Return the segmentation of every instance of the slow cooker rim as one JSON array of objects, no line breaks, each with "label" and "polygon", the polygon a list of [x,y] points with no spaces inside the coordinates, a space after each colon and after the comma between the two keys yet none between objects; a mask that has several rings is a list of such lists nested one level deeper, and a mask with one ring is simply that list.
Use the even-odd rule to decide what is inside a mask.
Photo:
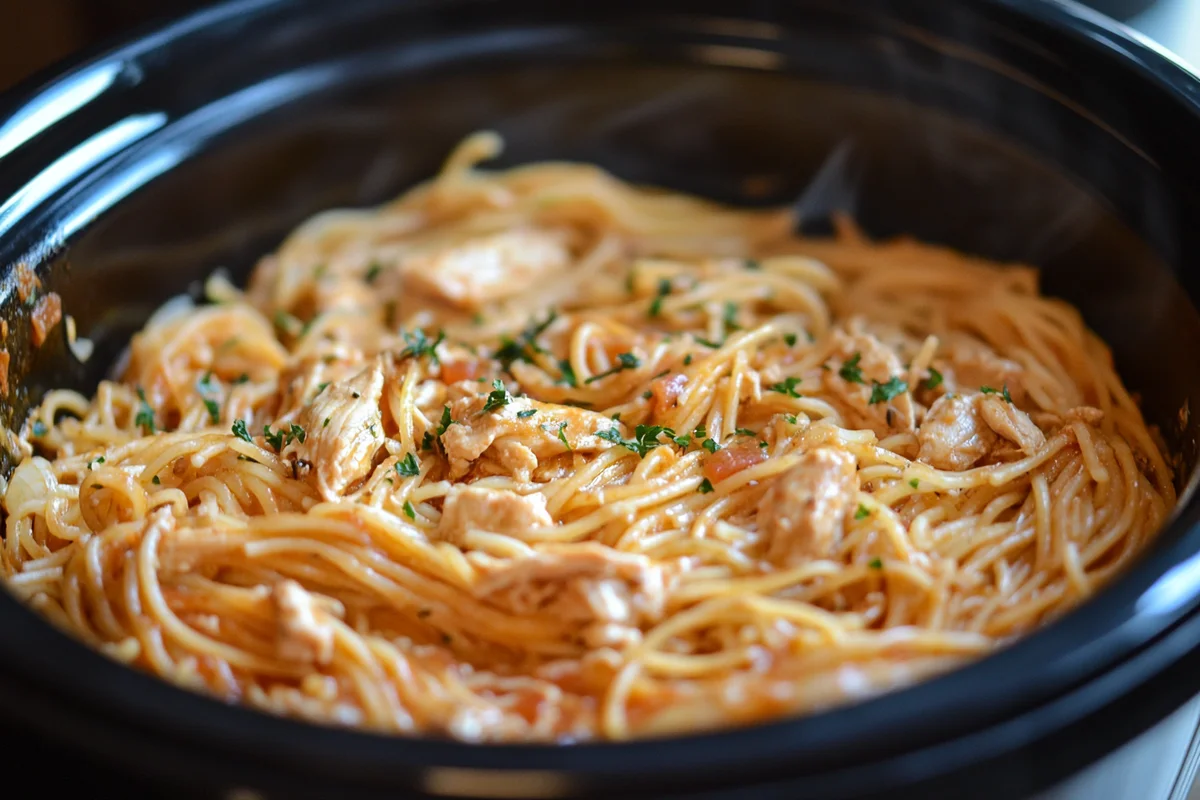
[{"label": "slow cooker rim", "polygon": [[[413,757],[406,760],[418,766],[429,763],[466,764],[485,747],[432,740],[416,740],[326,729],[274,718],[242,709],[227,709],[219,704],[111,662],[49,627],[6,593],[0,600],[0,616],[25,619],[17,627],[27,627],[30,621],[61,639],[50,646],[69,662],[102,673],[111,666],[131,679],[129,696],[136,698],[152,695],[159,712],[166,710],[168,719],[176,715],[179,705],[190,705],[224,719],[212,729],[249,726],[258,722],[285,727],[261,729],[264,735],[304,730],[306,736],[332,734],[341,739],[337,749],[362,751],[370,742],[370,748],[384,747],[376,756],[395,766],[397,750],[409,749]],[[946,681],[985,680],[989,672],[981,669],[1015,653],[1032,653],[1058,649],[1045,646],[1052,632],[1057,636],[1061,621],[1018,643],[1009,650],[945,676],[860,705],[841,708],[818,715],[770,723],[750,728],[656,741],[658,753],[653,760],[663,761],[662,747],[672,746],[682,758],[680,769],[712,765],[714,758],[735,750],[762,754],[764,744],[774,743],[767,759],[779,759],[795,752],[795,743],[786,734],[804,726],[836,726],[836,721],[866,716],[862,709],[870,709],[871,717],[882,713],[883,704],[900,702],[904,698],[924,715],[929,705],[918,701],[945,692]],[[1200,96],[1195,78],[1185,68],[1144,43],[1130,38],[1127,33],[1090,17],[1085,21],[1066,4],[1032,4],[1008,0],[976,0],[977,4],[1013,9],[1024,15],[1039,18],[1063,34],[1085,35],[1107,49],[1107,57],[1130,58],[1128,53],[1114,49],[1114,42],[1133,49],[1140,57],[1138,63],[1196,112],[1195,98]],[[195,13],[168,25],[155,27],[159,37],[144,36],[118,49],[108,46],[73,60],[65,71],[55,67],[56,80],[44,84],[19,106],[27,106],[59,82],[82,69],[109,59],[129,58],[160,44],[217,25],[234,15],[274,12],[287,5],[286,0],[236,0]],[[1127,608],[1173,566],[1189,563],[1178,555],[1196,553],[1195,541],[1200,539],[1200,505],[1194,497],[1180,511],[1176,519],[1167,527],[1173,531],[1188,530],[1171,548],[1143,559],[1103,594],[1103,608],[1116,605],[1119,595]],[[563,753],[577,752],[581,763],[573,768],[589,769],[584,761],[590,752],[606,751],[610,760],[637,769],[637,744],[588,744],[568,748],[519,745],[489,746],[486,750],[497,754],[486,766],[499,769],[569,768],[576,759]],[[1086,611],[1096,620],[1112,612],[1091,604],[1071,614],[1066,620],[1077,622]],[[1192,596],[1188,605],[1175,609],[1174,621],[1194,612],[1197,598]],[[741,755],[720,759],[744,764],[748,759]],[[461,758],[428,758],[436,753],[467,756]],[[17,96],[30,90],[24,83],[9,96]],[[155,140],[151,137],[136,146],[149,148]],[[1066,23],[1079,24],[1082,29],[1070,31]],[[302,9],[307,3],[295,3],[291,9]],[[129,703],[117,703],[117,707],[129,710]],[[0,641],[0,649],[6,649],[7,639]],[[103,699],[103,690],[92,699]],[[1145,645],[1146,636],[1137,636]],[[997,666],[990,674],[1000,674]],[[1143,618],[1137,628],[1147,624]],[[1138,588],[1133,587],[1136,573]],[[736,741],[740,747],[728,747]]]}]

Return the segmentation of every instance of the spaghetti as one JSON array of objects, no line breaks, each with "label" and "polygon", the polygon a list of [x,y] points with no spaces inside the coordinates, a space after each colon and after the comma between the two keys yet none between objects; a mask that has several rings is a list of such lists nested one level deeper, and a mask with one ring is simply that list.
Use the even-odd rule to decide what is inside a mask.
[{"label": "spaghetti", "polygon": [[258,265],[245,292],[214,276],[202,306],[181,298],[166,304],[133,340],[127,358],[91,399],[70,391],[49,391],[21,433],[26,454],[7,484],[0,568],[10,589],[61,627],[118,660],[230,702],[323,723],[484,741],[622,739],[750,723],[880,693],[977,658],[1069,609],[1110,580],[1147,544],[1175,503],[1172,471],[1101,344],[1069,304],[1039,296],[1034,269],[1000,266],[911,241],[869,242],[847,223],[833,240],[797,239],[790,213],[731,210],[686,196],[630,186],[591,166],[551,162],[491,173],[476,166],[499,151],[499,138],[485,132],[464,141],[436,179],[373,211],[331,211],[308,221]]}]

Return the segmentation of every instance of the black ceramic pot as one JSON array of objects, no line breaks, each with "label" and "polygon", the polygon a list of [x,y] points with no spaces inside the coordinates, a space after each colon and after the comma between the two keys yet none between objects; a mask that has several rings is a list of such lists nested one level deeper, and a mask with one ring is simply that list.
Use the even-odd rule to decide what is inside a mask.
[{"label": "black ceramic pot", "polygon": [[1179,457],[1184,492],[1179,512],[1144,558],[1120,580],[1064,619],[974,666],[871,702],[743,730],[629,744],[562,746],[485,746],[383,737],[309,726],[219,704],[130,671],[75,643],[0,592],[0,712],[24,734],[48,736],[63,753],[79,752],[202,793],[250,786],[268,797],[379,798],[418,792],[458,796],[966,797],[1015,797],[1054,782],[1147,728],[1200,689],[1200,507],[1190,491],[1200,393],[1200,158],[1200,82],[1152,47],[1130,39],[1082,9],[1039,0],[717,2],[713,0],[612,0],[589,4],[530,0],[243,0],[215,8],[66,66],[5,98],[0,119],[0,264],[31,263],[98,347],[87,364],[72,358],[60,332],[36,352],[6,265],[0,311],[9,324],[10,367],[3,422],[18,423],[38,393],[56,384],[89,388],[155,306],[222,265],[240,274],[304,217],[329,206],[375,204],[428,175],[466,132],[492,126],[508,138],[507,163],[552,157],[593,160],[627,177],[748,204],[798,201],[814,228],[834,209],[849,209],[877,236],[904,232],[995,258],[1027,261],[1044,268],[1044,289],[1073,301],[1112,346],[1119,367]]}]

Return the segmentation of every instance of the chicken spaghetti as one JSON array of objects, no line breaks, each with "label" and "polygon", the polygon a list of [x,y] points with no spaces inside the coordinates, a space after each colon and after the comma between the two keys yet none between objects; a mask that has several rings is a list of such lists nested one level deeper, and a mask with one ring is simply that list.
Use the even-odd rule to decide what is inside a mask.
[{"label": "chicken spaghetti", "polygon": [[92,399],[71,391],[49,391],[22,431],[23,459],[7,484],[0,569],[10,589],[61,627],[120,661],[225,700],[318,722],[482,741],[622,739],[749,723],[829,706],[906,684],[984,655],[1081,602],[1129,563],[1155,534],[1176,501],[1170,466],[1100,342],[1069,304],[1039,296],[1035,270],[989,263],[912,241],[870,242],[847,223],[828,241],[798,238],[790,212],[731,210],[695,198],[628,185],[592,166],[553,162],[494,172],[476,166],[499,151],[500,139],[484,132],[462,143],[436,178],[377,210],[329,212],[309,220],[256,267],[244,292],[214,276],[202,305],[180,297],[160,309]]}]

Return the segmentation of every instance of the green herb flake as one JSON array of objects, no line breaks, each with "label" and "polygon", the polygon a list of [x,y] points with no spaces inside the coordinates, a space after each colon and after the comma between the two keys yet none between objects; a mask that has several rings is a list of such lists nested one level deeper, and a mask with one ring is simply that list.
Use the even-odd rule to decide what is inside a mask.
[{"label": "green herb flake", "polygon": [[145,435],[149,435],[155,433],[154,411],[147,402],[144,390],[140,386],[136,390],[139,402],[139,407],[134,421],[136,426],[140,427]]},{"label": "green herb flake", "polygon": [[233,384],[240,385],[246,383],[251,379],[247,373],[242,373],[238,378],[234,380]]},{"label": "green herb flake", "polygon": [[403,506],[404,513],[411,519],[415,520],[415,509],[411,502],[411,501],[406,500]]},{"label": "green herb flake", "polygon": [[[568,424],[567,422],[563,422],[558,425],[556,433],[558,439],[561,441],[568,452],[574,450],[565,435],[565,430]],[[539,426],[543,431],[550,432],[555,430],[552,424],[548,423]]]},{"label": "green herb flake", "polygon": [[421,448],[426,451],[433,449],[434,442],[435,440],[433,434],[429,431],[424,431]]},{"label": "green herb flake", "polygon": [[103,464],[106,460],[104,456],[100,456],[93,460],[88,462],[87,468],[90,470],[97,464]]},{"label": "green herb flake", "polygon": [[1007,384],[1004,384],[1002,390],[998,390],[987,386],[981,386],[980,389],[981,393],[986,394],[1000,394],[1004,401],[1011,404],[1012,400]]},{"label": "green herb flake", "polygon": [[519,418],[525,419],[533,416],[539,411],[536,409],[529,409],[517,412],[516,416]]},{"label": "green herb flake", "polygon": [[451,425],[456,422],[452,417],[450,407],[447,403],[443,408],[438,429],[436,431],[436,436],[441,437]]},{"label": "green herb flake", "polygon": [[673,440],[677,446],[684,448],[690,447],[691,441],[691,436],[687,434],[673,436]]},{"label": "green herb flake", "polygon": [[640,366],[641,362],[639,358],[632,353],[627,352],[618,354],[617,358],[618,362],[615,366],[608,370],[592,376],[585,380],[585,384],[590,384],[597,381],[625,370],[634,369]]},{"label": "green herb flake", "polygon": [[670,294],[672,289],[670,280],[666,278],[661,278],[658,283],[656,294],[649,307],[648,316],[654,318],[661,315],[662,306],[664,298]]},{"label": "green herb flake", "polygon": [[909,485],[914,489],[917,489],[919,486],[919,479],[914,478],[908,481]]},{"label": "green herb flake", "polygon": [[638,425],[635,429],[634,439],[623,439],[616,427],[596,432],[597,437],[622,446],[643,457],[652,449],[663,444],[659,437],[665,434],[671,441],[675,440],[676,435],[675,431],[668,427],[653,425]]},{"label": "green herb flake", "polygon": [[[252,437],[248,434],[246,423],[243,419],[236,419],[232,425],[232,433],[238,438],[249,443],[254,443]],[[326,424],[328,424],[328,417],[326,420]]]},{"label": "green herb flake", "polygon": [[928,390],[933,390],[943,383],[943,375],[937,370],[931,367],[929,369],[929,376],[922,384],[923,387]]},{"label": "green herb flake", "polygon": [[763,269],[760,260],[749,258],[744,260],[743,264],[745,269],[756,271]]},{"label": "green herb flake", "polygon": [[861,359],[861,352],[855,352],[852,356],[843,363],[838,373],[843,380],[853,383],[865,383],[859,363]]},{"label": "green herb flake", "polygon": [[653,390],[646,390],[641,395],[642,399],[650,400],[653,396]]},{"label": "green herb flake", "polygon": [[691,364],[693,360],[693,354],[689,353],[684,356],[683,362],[683,366],[687,366]]},{"label": "green herb flake", "polygon": [[48,432],[48,427],[40,420],[35,420],[31,427],[33,437],[44,437]]},{"label": "green herb flake", "polygon": [[860,504],[857,509],[854,515],[854,520],[860,520],[864,519],[870,515],[870,512],[868,508],[861,504]]},{"label": "green herb flake", "polygon": [[330,424],[331,419],[330,417],[326,417],[323,421],[322,427],[325,428]]},{"label": "green herb flake", "polygon": [[367,284],[374,284],[381,273],[383,268],[379,263],[373,262],[368,268],[364,275],[364,279]]},{"label": "green herb flake", "polygon": [[736,317],[739,310],[737,304],[732,301],[726,301],[723,308],[722,322],[726,331],[731,331],[740,330],[741,326],[736,321]]},{"label": "green herb flake", "polygon": [[220,423],[220,410],[218,402],[209,398],[202,398],[203,403],[208,413],[211,423],[215,425]]},{"label": "green herb flake", "polygon": [[721,449],[719,444],[714,438],[706,438],[702,443],[702,447],[710,453],[714,453],[718,450]]},{"label": "green herb flake", "polygon": [[883,562],[880,558],[876,557],[871,560],[868,565],[871,569],[878,570],[882,570],[883,566]]},{"label": "green herb flake", "polygon": [[785,421],[792,425],[798,424],[798,419],[796,415],[792,414],[785,414],[784,417]]},{"label": "green herb flake", "polygon": [[795,333],[788,333],[783,336],[784,343],[789,347],[793,347],[797,342],[798,338]]},{"label": "green herb flake", "polygon": [[557,362],[562,375],[556,383],[561,385],[565,385],[571,388],[577,388],[578,382],[576,374],[569,360],[564,359]]},{"label": "green herb flake", "polygon": [[872,382],[872,390],[869,401],[870,404],[876,404],[889,401],[908,390],[908,384],[896,376],[892,376],[886,383]]},{"label": "green herb flake", "polygon": [[802,378],[793,376],[787,378],[783,381],[769,386],[769,391],[780,393],[790,397],[797,398],[803,396],[794,388],[802,382]]},{"label": "green herb flake", "polygon": [[708,478],[705,478],[699,486],[697,490],[699,494],[707,494],[713,492],[714,488],[711,482]]},{"label": "green herb flake", "polygon": [[263,430],[263,435],[269,445],[277,452],[281,450],[285,443],[285,432],[282,428],[277,431],[272,432],[269,425],[264,425]]},{"label": "green herb flake", "polygon": [[512,403],[513,399],[512,395],[508,392],[501,380],[497,379],[492,382],[493,391],[488,394],[486,402],[479,414],[482,415]]},{"label": "green herb flake", "polygon": [[314,395],[314,399],[322,393],[331,383],[327,381],[319,384]]},{"label": "green herb flake", "polygon": [[401,353],[401,358],[410,356],[417,359],[428,356],[432,364],[436,365],[440,364],[436,351],[437,346],[445,340],[446,336],[444,330],[439,330],[435,339],[430,340],[424,330],[418,328],[411,331],[400,331],[407,346]]},{"label": "green herb flake", "polygon": [[160,485],[161,483],[160,476],[156,475],[152,477],[152,481],[151,481],[153,485]]},{"label": "green herb flake", "polygon": [[557,318],[557,312],[551,308],[545,320],[539,322],[534,319],[529,323],[515,339],[506,336],[501,339],[501,347],[495,352],[494,357],[501,362],[503,369],[508,370],[514,361],[522,361],[533,363],[533,353],[545,353],[549,352],[538,344],[537,339]]},{"label": "green herb flake", "polygon": [[402,459],[395,464],[395,470],[400,476],[407,477],[413,477],[419,475],[420,471],[419,464],[414,453],[410,452]]},{"label": "green herb flake", "polygon": [[735,435],[740,436],[755,437],[757,434],[753,431],[749,429],[745,428],[736,428],[734,432]]}]

